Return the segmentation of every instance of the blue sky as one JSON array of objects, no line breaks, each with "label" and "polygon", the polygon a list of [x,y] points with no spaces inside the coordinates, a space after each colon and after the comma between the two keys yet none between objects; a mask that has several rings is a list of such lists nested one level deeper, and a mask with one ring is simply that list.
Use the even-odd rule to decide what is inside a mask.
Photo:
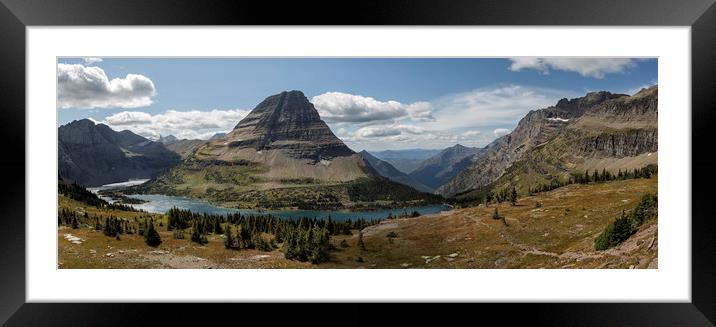
[{"label": "blue sky", "polygon": [[336,134],[356,151],[392,148],[441,148],[459,143],[471,146],[481,146],[513,128],[526,112],[554,104],[558,99],[582,96],[587,92],[601,90],[631,94],[642,87],[657,84],[657,59],[598,58],[524,58],[502,59],[470,58],[295,58],[227,59],[165,58],[68,58],[58,60],[58,123],[62,125],[77,119],[90,118],[118,130],[129,129],[151,138],[169,134],[189,138],[205,138],[216,132],[230,130],[249,111],[267,96],[286,90],[301,90],[314,104]]}]

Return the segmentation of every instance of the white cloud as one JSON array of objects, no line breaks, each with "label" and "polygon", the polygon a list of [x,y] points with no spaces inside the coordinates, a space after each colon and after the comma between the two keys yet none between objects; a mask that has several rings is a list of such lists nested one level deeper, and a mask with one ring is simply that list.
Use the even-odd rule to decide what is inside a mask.
[{"label": "white cloud", "polygon": [[[337,131],[336,135],[354,149],[370,149],[368,150],[411,148],[445,148],[459,143],[468,146],[484,146],[496,138],[503,135],[530,111],[555,105],[559,99],[566,97],[570,98],[580,96],[574,92],[517,85],[499,85],[446,96],[427,103],[425,108],[429,108],[430,120],[411,119],[409,115],[402,119],[379,120],[367,121],[363,119],[352,119],[357,122],[343,121],[336,122],[329,120],[329,124]],[[325,119],[330,112],[323,111],[320,115]]]},{"label": "white cloud", "polygon": [[395,120],[400,119],[410,119],[420,121],[427,121],[434,120],[432,113],[432,105],[428,102],[417,102],[409,104],[404,104],[397,101],[380,101],[373,98],[359,95],[355,95],[339,92],[330,92],[315,96],[310,100],[314,105],[323,119],[328,122],[340,122],[363,123]]},{"label": "white cloud", "polygon": [[82,59],[84,60],[83,61],[86,66],[95,64],[103,61],[103,59],[102,58],[94,57],[86,57]]},{"label": "white cloud", "polygon": [[135,74],[129,74],[124,78],[109,79],[103,69],[95,66],[88,67],[78,64],[59,64],[58,65],[58,108],[80,108],[84,109],[101,108],[135,108],[148,106],[154,103],[152,99],[157,93],[153,82],[146,76]]},{"label": "white cloud", "polygon": [[645,84],[628,90],[624,92],[629,95],[633,95],[637,93],[643,89],[646,88],[653,87],[651,86],[657,85],[658,81],[656,80],[652,80]]},{"label": "white cloud", "polygon": [[469,138],[481,135],[482,133],[479,131],[467,131],[467,132],[460,133],[462,137]]},{"label": "white cloud", "polygon": [[510,130],[505,128],[498,128],[494,130],[493,133],[496,138],[498,138],[502,136],[506,135],[510,133]]},{"label": "white cloud", "polygon": [[479,127],[502,126],[515,124],[531,110],[541,109],[556,104],[559,99],[576,95],[571,92],[557,90],[516,85],[505,85],[494,87],[482,88],[467,92],[450,95],[432,102],[435,108],[434,115],[437,121],[424,123],[425,127],[436,129],[452,129],[456,128],[473,129]]},{"label": "white cloud", "polygon": [[510,67],[511,71],[519,71],[525,69],[531,69],[538,70],[545,74],[549,74],[550,70],[559,70],[575,72],[583,76],[600,79],[604,78],[606,74],[621,73],[636,66],[636,60],[627,58],[547,58],[525,57],[511,58],[512,63]]},{"label": "white cloud", "polygon": [[107,117],[101,122],[116,130],[130,130],[140,135],[153,139],[157,139],[161,136],[173,135],[181,139],[207,139],[216,133],[231,131],[239,121],[247,115],[249,110],[238,110],[184,111],[169,110],[164,113],[153,115],[144,112],[134,111],[125,111]]},{"label": "white cloud", "polygon": [[424,133],[426,129],[416,126],[399,124],[401,125],[397,125],[369,126],[360,128],[356,131],[355,135],[363,138],[378,137],[392,136],[401,135],[404,133],[408,134],[417,135]]},{"label": "white cloud", "polygon": [[352,133],[343,128],[339,129],[338,136],[351,147],[358,150],[365,149],[375,150],[388,149],[415,148],[445,148],[459,143],[468,146],[483,146],[491,141],[491,133],[485,134],[477,130],[469,130],[464,132],[448,130],[429,130],[419,126],[404,124],[368,126],[359,128]]}]

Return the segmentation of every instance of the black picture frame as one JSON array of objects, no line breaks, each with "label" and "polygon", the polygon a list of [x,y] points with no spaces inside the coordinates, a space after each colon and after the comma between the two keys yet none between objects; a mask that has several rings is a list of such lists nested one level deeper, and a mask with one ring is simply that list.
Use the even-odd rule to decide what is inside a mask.
[{"label": "black picture frame", "polygon": [[[180,1],[0,0],[0,103],[2,122],[0,131],[4,154],[0,155],[4,183],[0,214],[0,322],[10,326],[91,325],[108,325],[147,324],[146,317],[161,316],[165,324],[179,323],[183,325],[200,320],[206,322],[234,309],[216,305],[173,308],[168,310],[179,312],[197,310],[203,314],[195,316],[175,315],[142,304],[49,304],[25,303],[25,211],[26,199],[25,176],[33,173],[25,168],[25,114],[26,26],[108,25],[445,25],[532,25],[691,26],[692,102],[691,116],[692,122],[692,203],[683,205],[691,208],[692,244],[691,303],[658,303],[492,304],[481,305],[467,310],[471,316],[500,314],[501,324],[525,320],[535,325],[606,326],[619,325],[672,326],[712,326],[716,319],[716,236],[716,228],[709,202],[716,179],[710,169],[716,162],[708,153],[713,139],[707,131],[713,126],[716,108],[716,7],[713,0],[684,1],[644,0],[617,1],[557,0],[467,1],[387,0],[371,2],[354,1],[340,4],[326,1],[303,2],[231,1],[206,3],[201,1]],[[375,310],[370,304],[356,304],[348,307],[322,309],[323,312],[338,311],[347,315],[344,321],[369,323],[371,319],[360,313]],[[290,306],[281,314],[272,316],[272,321],[300,319],[303,306]],[[384,322],[403,321],[422,309],[410,308],[402,318],[394,311]],[[455,312],[447,317],[441,315],[443,324],[462,316]],[[242,303],[240,311],[252,312],[258,309]],[[664,217],[663,219],[688,219],[688,217]],[[427,322],[430,317],[419,316],[419,321]]]}]

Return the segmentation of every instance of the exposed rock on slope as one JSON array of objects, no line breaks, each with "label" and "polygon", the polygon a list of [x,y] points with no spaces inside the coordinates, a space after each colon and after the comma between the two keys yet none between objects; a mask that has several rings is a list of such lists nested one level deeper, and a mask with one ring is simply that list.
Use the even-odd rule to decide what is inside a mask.
[{"label": "exposed rock on slope", "polygon": [[[335,157],[348,156],[354,154],[343,142],[334,135],[330,129],[320,117],[317,111],[301,91],[289,91],[268,97],[239,122],[235,129],[223,138],[225,150],[251,148],[257,151],[274,150],[280,150],[291,158],[302,159],[309,159],[317,162],[323,159],[329,160]],[[212,145],[216,145],[216,141]]]},{"label": "exposed rock on slope", "polygon": [[452,147],[447,148],[430,158],[424,161],[413,171],[409,175],[409,176],[434,190],[441,186],[452,179],[461,171],[468,166],[478,157],[484,152],[484,149],[478,148],[466,147],[458,144]]},{"label": "exposed rock on slope", "polygon": [[587,167],[593,169],[605,169],[636,168],[626,166],[622,167],[617,164],[629,162],[643,164],[656,163],[657,141],[657,116],[658,88],[654,86],[643,90],[632,96],[602,92],[589,93],[584,97],[569,100],[561,99],[556,106],[529,112],[511,133],[496,140],[487,147],[487,151],[472,164],[438,190],[440,194],[451,196],[462,192],[500,186],[508,183],[516,185],[524,193],[528,187],[548,182],[554,178],[567,178],[569,174]]},{"label": "exposed rock on slope", "polygon": [[152,141],[126,130],[117,132],[103,124],[96,124],[88,119],[84,119],[61,126],[58,130],[59,175],[62,179],[79,183],[86,186],[95,186],[134,179],[151,178],[176,165],[180,162],[180,156],[166,149],[161,143]]}]

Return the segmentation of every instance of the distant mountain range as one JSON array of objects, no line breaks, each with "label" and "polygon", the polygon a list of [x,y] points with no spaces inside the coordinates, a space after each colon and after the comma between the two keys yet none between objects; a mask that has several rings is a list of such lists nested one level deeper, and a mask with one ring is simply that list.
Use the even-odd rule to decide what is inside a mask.
[{"label": "distant mountain range", "polygon": [[373,156],[389,163],[397,169],[404,173],[408,174],[414,170],[425,160],[437,154],[442,150],[438,149],[406,149],[404,150],[395,150],[369,151]]},{"label": "distant mountain range", "polygon": [[183,158],[187,157],[191,154],[200,146],[207,142],[207,140],[193,139],[179,139],[173,136],[174,135],[170,135],[166,137],[160,137],[159,142],[163,144],[167,149],[176,153]]},{"label": "distant mountain range", "polygon": [[431,193],[435,190],[415,180],[408,175],[400,171],[387,162],[377,158],[364,150],[358,153],[378,174],[391,180],[411,187],[417,190],[425,192]]},{"label": "distant mountain range", "polygon": [[658,163],[658,136],[658,86],[652,86],[631,96],[606,92],[592,92],[583,97],[572,99],[562,99],[554,106],[529,112],[511,133],[499,138],[486,147],[480,155],[473,158],[473,162],[452,179],[437,190],[441,195],[448,196],[475,190],[500,188],[508,185],[515,186],[524,194],[531,187],[549,183],[554,179],[568,179],[571,173],[589,170],[609,170],[616,173],[619,169],[632,169]]},{"label": "distant mountain range", "polygon": [[409,175],[412,178],[434,190],[441,186],[453,178],[463,169],[472,163],[473,157],[485,150],[478,148],[466,147],[458,144],[454,146],[444,149],[437,154],[420,163]]},{"label": "distant mountain range", "polygon": [[68,181],[74,181],[86,186],[96,186],[135,179],[151,178],[176,165],[181,161],[180,156],[164,147],[163,143],[151,141],[128,130],[117,132],[103,124],[96,124],[87,118],[58,127],[58,161],[59,177]]}]

